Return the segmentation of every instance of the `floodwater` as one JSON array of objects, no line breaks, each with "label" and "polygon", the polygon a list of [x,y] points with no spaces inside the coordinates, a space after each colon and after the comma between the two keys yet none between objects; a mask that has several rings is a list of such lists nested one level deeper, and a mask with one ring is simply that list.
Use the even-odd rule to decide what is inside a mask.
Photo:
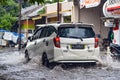
[{"label": "floodwater", "polygon": [[103,66],[99,66],[87,67],[75,66],[71,68],[65,69],[67,70],[62,69],[60,65],[58,65],[53,69],[51,70],[41,65],[40,60],[41,59],[36,58],[31,60],[29,63],[25,63],[24,55],[22,51],[20,52],[15,49],[3,49],[5,50],[0,50],[0,80],[120,80],[120,63],[117,61],[113,61],[111,57],[108,55],[102,53],[101,57],[103,61]]}]

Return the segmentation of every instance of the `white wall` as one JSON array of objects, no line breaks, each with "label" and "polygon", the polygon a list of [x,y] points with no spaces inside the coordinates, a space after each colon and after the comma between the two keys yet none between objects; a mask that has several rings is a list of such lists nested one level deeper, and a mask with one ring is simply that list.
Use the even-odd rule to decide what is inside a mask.
[{"label": "white wall", "polygon": [[47,5],[46,10],[46,14],[48,14],[52,13],[57,12],[57,3],[55,3]]},{"label": "white wall", "polygon": [[93,24],[95,25],[94,30],[96,34],[100,34],[101,38],[104,39],[102,38],[107,38],[109,28],[104,27],[103,23],[101,19],[101,17],[104,17],[102,13],[102,7],[95,7],[97,8],[84,9],[83,8],[80,12],[81,17],[80,15],[80,22],[88,23]]}]

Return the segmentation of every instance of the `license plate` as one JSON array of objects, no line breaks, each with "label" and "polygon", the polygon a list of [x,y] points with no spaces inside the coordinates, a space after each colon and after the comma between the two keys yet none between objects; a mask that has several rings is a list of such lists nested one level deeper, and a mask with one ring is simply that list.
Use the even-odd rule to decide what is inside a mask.
[{"label": "license plate", "polygon": [[71,49],[84,49],[84,45],[82,44],[72,44],[71,47]]}]

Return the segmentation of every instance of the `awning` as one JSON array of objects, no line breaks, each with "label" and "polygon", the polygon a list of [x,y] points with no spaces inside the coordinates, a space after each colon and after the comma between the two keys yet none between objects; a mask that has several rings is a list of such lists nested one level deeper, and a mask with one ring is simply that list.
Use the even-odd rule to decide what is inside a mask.
[{"label": "awning", "polygon": [[9,32],[11,31],[0,29],[0,32]]},{"label": "awning", "polygon": [[[42,16],[47,16],[57,14],[57,12],[51,12],[53,13],[42,14],[37,17],[32,18],[32,20],[37,20],[42,18]],[[61,14],[67,12],[71,12],[71,10],[66,10],[58,12]]]},{"label": "awning", "polygon": [[58,12],[61,14],[65,12],[71,12],[71,10],[66,10]]},{"label": "awning", "polygon": [[106,20],[114,21],[116,19],[113,17],[101,17],[101,19],[104,23]]},{"label": "awning", "polygon": [[57,12],[53,12],[51,13],[45,14],[41,14],[37,17],[32,18],[32,20],[37,20],[42,18],[42,16],[45,16],[53,14],[57,14]]},{"label": "awning", "polygon": [[43,17],[40,16],[32,18],[32,20],[37,20],[42,18]]}]

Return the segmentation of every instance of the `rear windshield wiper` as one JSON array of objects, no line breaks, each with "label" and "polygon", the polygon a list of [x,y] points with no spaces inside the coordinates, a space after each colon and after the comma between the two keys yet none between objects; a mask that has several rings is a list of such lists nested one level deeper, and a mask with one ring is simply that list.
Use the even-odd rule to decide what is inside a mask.
[{"label": "rear windshield wiper", "polygon": [[72,36],[67,36],[70,38],[76,38],[81,40],[82,41],[84,40],[80,37]]}]

